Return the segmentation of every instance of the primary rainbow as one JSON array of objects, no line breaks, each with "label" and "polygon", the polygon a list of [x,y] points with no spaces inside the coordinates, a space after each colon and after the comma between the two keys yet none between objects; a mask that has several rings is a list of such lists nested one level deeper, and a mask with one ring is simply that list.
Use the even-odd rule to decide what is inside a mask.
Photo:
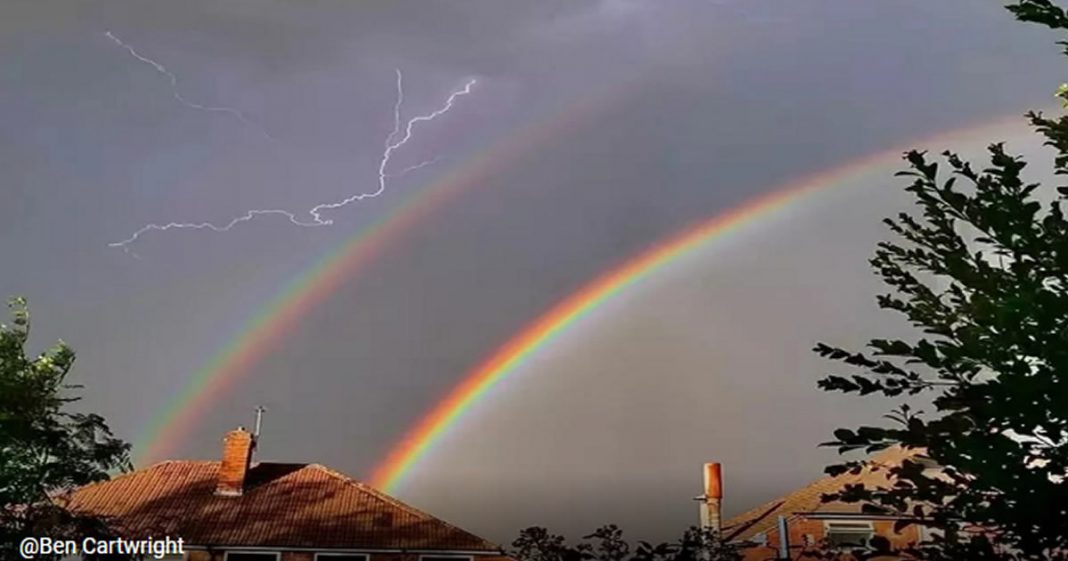
[{"label": "primary rainbow", "polygon": [[473,369],[398,441],[374,470],[371,479],[372,485],[390,492],[394,491],[400,482],[434,445],[467,411],[499,382],[522,366],[529,357],[556,339],[570,327],[616,295],[682,256],[714,240],[722,239],[761,218],[769,217],[812,194],[843,183],[848,179],[880,166],[889,165],[906,150],[917,145],[937,145],[975,140],[1010,124],[1020,124],[1021,118],[1013,116],[939,135],[933,138],[884,151],[787,183],[741,205],[684,229],[678,233],[654,244],[639,254],[597,277],[538,317]]},{"label": "primary rainbow", "polygon": [[552,114],[538,116],[486,150],[475,155],[410,195],[392,212],[355,232],[349,239],[315,262],[304,272],[285,285],[274,297],[247,320],[233,337],[185,382],[184,386],[149,422],[135,445],[138,464],[167,458],[197,425],[197,420],[206,414],[214,399],[225,393],[271,351],[299,322],[301,318],[326,299],[345,282],[359,273],[394,241],[401,238],[426,216],[464,191],[486,182],[492,175],[521,160],[523,156],[571,128],[590,122],[602,112],[617,106],[641,84],[636,81],[604,84]]}]

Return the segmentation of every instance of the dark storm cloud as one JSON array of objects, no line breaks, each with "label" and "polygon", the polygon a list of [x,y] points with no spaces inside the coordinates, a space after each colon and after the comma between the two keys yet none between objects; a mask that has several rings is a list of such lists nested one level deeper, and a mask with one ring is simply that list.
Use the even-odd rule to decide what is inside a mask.
[{"label": "dark storm cloud", "polygon": [[[247,421],[254,404],[268,404],[264,457],[325,463],[362,476],[411,422],[483,357],[542,311],[600,272],[695,219],[706,218],[794,177],[920,136],[1047,102],[1059,59],[1049,36],[1011,22],[996,3],[827,0],[798,1],[638,2],[633,0],[446,2],[255,1],[66,3],[19,0],[0,4],[0,259],[0,293],[30,295],[42,344],[61,335],[81,352],[75,375],[88,386],[85,407],[105,414],[124,437],[135,439],[199,368],[299,272],[444,170],[507,139],[516,128],[560,111],[596,88],[628,83],[623,101],[541,145],[425,218],[317,308],[199,419],[180,449],[182,456],[214,457],[222,430]],[[272,220],[257,221],[225,235],[179,232],[145,238],[138,260],[105,246],[150,221],[223,220],[254,207],[301,209],[370,188],[391,115],[394,67],[404,69],[410,111],[426,111],[466,77],[479,77],[481,87],[448,119],[424,130],[397,165],[441,155],[441,165],[396,182],[383,198],[336,213],[336,228],[303,231]],[[659,333],[667,346],[644,357],[684,344],[684,317],[637,308],[633,332],[590,334],[589,346],[609,355]],[[231,117],[192,110],[173,101],[167,79],[106,40],[108,29],[173,70],[190,100],[239,108],[280,140],[271,144]],[[460,525],[503,531],[471,504],[486,491],[464,478],[405,497],[457,515]],[[638,497],[692,494],[692,457],[615,476]],[[764,456],[752,456],[743,469],[768,476],[745,483],[731,502],[744,505],[786,489]],[[585,485],[592,497],[602,493],[586,471],[570,479],[562,461],[530,493],[556,498]],[[871,286],[824,266],[811,281],[856,292]],[[585,432],[612,443],[634,427],[591,422]],[[678,351],[670,368],[697,374],[709,356]],[[652,403],[650,415],[630,420],[649,434],[662,430]],[[491,474],[506,468],[484,449],[476,467]],[[611,514],[617,507],[591,499],[587,520]],[[650,400],[640,376],[614,364]],[[788,441],[766,433],[759,446],[774,448]],[[739,392],[738,407],[755,398],[752,389]],[[813,467],[824,457],[814,452],[804,460]],[[784,258],[763,249],[758,259]],[[442,488],[456,501],[443,506]],[[595,369],[597,355],[579,362]],[[770,311],[758,321],[779,321]]]}]

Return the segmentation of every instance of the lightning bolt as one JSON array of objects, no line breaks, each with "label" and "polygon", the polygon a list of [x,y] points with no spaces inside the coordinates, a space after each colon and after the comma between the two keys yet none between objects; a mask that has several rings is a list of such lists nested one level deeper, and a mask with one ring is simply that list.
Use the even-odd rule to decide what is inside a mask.
[{"label": "lightning bolt", "polygon": [[[405,145],[412,138],[414,127],[419,123],[431,121],[450,111],[456,100],[460,97],[469,94],[476,83],[473,79],[468,81],[463,87],[452,92],[441,107],[434,111],[425,115],[416,116],[408,121],[404,129],[404,135],[398,140],[394,140],[400,132],[400,105],[403,99],[403,77],[401,72],[396,70],[398,101],[395,105],[394,116],[394,129],[387,138],[384,150],[378,168],[378,187],[373,191],[354,195],[337,202],[319,204],[312,208],[309,212],[316,222],[327,225],[332,224],[332,220],[321,218],[321,211],[337,209],[362,200],[377,197],[385,191],[387,175],[386,169],[394,152]],[[427,161],[408,168],[404,173],[429,165],[433,161]]]},{"label": "lightning bolt", "polygon": [[387,174],[383,177],[392,178],[396,178],[430,165],[434,164],[441,160],[440,156],[433,158],[405,168],[397,172]]},{"label": "lightning bolt", "polygon": [[230,107],[205,105],[191,101],[182,95],[178,86],[178,80],[177,76],[160,63],[141,54],[130,45],[119,38],[109,30],[104,35],[117,45],[125,50],[137,60],[150,66],[169,80],[171,88],[172,97],[182,105],[188,108],[201,111],[229,114],[247,126],[255,129],[268,140],[277,141],[265,128],[249,119],[243,111]]},{"label": "lightning bolt", "polygon": [[310,219],[300,219],[296,213],[278,209],[253,209],[222,224],[206,222],[196,223],[174,222],[163,224],[149,224],[137,230],[126,239],[108,244],[109,247],[121,248],[131,254],[130,246],[148,232],[160,232],[177,229],[209,230],[222,233],[230,230],[242,223],[250,221],[258,217],[274,215],[283,217],[291,224],[302,227],[317,227],[333,225],[333,220],[322,216],[323,211],[335,210],[360,201],[378,197],[387,190],[387,179],[397,177],[435,163],[439,158],[427,160],[393,173],[388,173],[388,167],[394,153],[411,140],[418,125],[434,120],[450,111],[458,99],[471,93],[477,81],[473,79],[466,82],[462,87],[452,91],[440,107],[427,114],[415,116],[402,125],[401,110],[403,102],[403,76],[400,70],[396,70],[397,99],[393,111],[393,129],[386,139],[377,170],[377,185],[374,190],[355,194],[338,201],[317,204],[306,212]]}]

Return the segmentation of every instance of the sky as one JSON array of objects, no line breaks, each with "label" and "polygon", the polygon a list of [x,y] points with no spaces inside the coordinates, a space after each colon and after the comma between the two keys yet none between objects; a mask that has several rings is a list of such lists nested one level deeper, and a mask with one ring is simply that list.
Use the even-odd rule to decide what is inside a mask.
[{"label": "sky", "polygon": [[[438,1],[103,1],[91,3],[9,0],[0,8],[0,294],[30,298],[36,349],[62,337],[79,353],[72,380],[85,385],[81,408],[104,415],[119,436],[137,443],[193,375],[286,286],[359,231],[509,141],[521,148],[405,230],[293,325],[248,374],[214,399],[169,448],[177,458],[216,458],[224,430],[251,422],[255,405],[268,407],[259,454],[262,460],[319,462],[364,478],[408,428],[479,362],[544,311],[602,272],[695,221],[715,216],[797,178],[951,131],[1050,105],[1060,66],[1055,39],[1041,29],[1013,22],[998,2],[897,0]],[[865,265],[874,243],[885,236],[877,219],[904,207],[892,152],[876,168],[675,263],[567,332],[474,407],[395,491],[399,497],[489,538],[507,543],[522,525],[542,524],[575,536],[614,521],[637,537],[662,537],[695,521],[701,461],[724,461],[729,516],[818,477],[834,452],[816,447],[833,428],[876,419],[880,407],[822,395],[814,383],[828,368],[808,351],[816,340],[852,344],[902,328],[871,304],[879,287]],[[388,180],[382,195],[324,213],[331,226],[302,228],[277,215],[262,216],[224,232],[179,229],[147,233],[124,248],[110,247],[153,222],[225,223],[253,208],[296,212],[376,189],[383,147],[393,127],[397,69],[404,74],[403,118],[431,112],[472,78],[477,84],[442,117],[421,123],[389,162],[394,173],[429,160],[434,163]],[[1023,128],[1010,126],[964,142],[973,152],[988,140],[1015,139],[1032,154],[1039,149]],[[517,142],[525,129],[553,124],[552,136],[537,142]],[[176,77],[171,79],[111,40],[108,32]]]}]

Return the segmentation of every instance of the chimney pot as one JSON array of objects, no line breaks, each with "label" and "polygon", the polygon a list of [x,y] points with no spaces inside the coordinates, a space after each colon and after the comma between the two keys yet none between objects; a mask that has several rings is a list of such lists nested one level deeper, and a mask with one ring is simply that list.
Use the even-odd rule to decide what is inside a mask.
[{"label": "chimney pot", "polygon": [[245,481],[250,464],[254,443],[253,436],[241,426],[234,430],[227,433],[224,438],[223,455],[220,464],[215,494],[222,496],[239,496],[243,493]]},{"label": "chimney pot", "polygon": [[710,498],[723,499],[721,463],[705,463],[704,478],[705,496]]}]

